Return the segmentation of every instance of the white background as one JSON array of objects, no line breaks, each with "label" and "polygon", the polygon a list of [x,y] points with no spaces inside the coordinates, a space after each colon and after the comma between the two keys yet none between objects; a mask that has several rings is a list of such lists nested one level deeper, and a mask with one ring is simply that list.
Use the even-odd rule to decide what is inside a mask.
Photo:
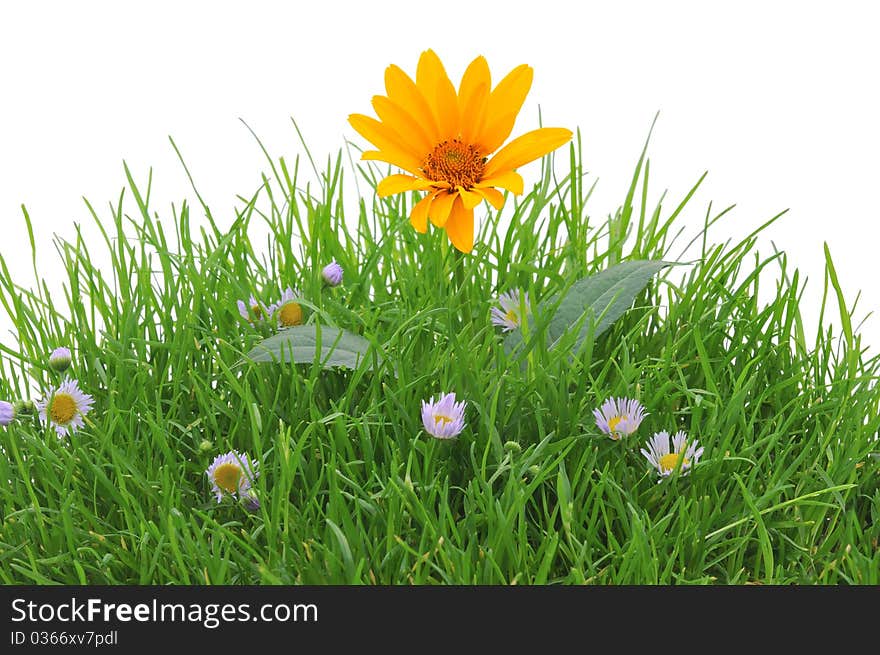
[{"label": "white background", "polygon": [[[123,158],[142,182],[154,168],[153,209],[169,216],[170,203],[194,197],[167,137],[174,136],[206,201],[223,225],[231,222],[236,194],[252,194],[267,163],[239,118],[251,125],[272,153],[291,160],[302,151],[289,118],[294,117],[318,160],[337,153],[347,139],[364,144],[345,121],[349,112],[371,113],[370,96],[383,93],[383,68],[394,62],[413,75],[419,53],[429,46],[439,53],[455,83],[473,56],[486,55],[496,81],[521,62],[534,66],[535,80],[515,133],[536,128],[539,102],[545,124],[581,128],[589,173],[600,178],[590,212],[600,219],[622,202],[636,159],[655,113],[661,111],[650,150],[654,196],[666,187],[676,202],[706,169],[710,172],[687,217],[697,229],[710,200],[717,209],[736,202],[737,207],[715,236],[742,236],[781,209],[791,210],[761,241],[762,252],[770,253],[770,238],[810,277],[803,311],[814,321],[822,288],[822,241],[828,241],[850,302],[862,290],[857,319],[879,307],[880,291],[876,281],[880,131],[878,13],[869,2],[680,2],[442,1],[438,3],[385,1],[344,3],[244,2],[4,2],[0,7],[0,253],[21,284],[33,286],[28,241],[19,205],[25,204],[36,226],[40,272],[53,284],[60,276],[51,234],[72,238],[74,222],[95,234],[81,197],[85,196],[102,212],[124,187]],[[862,329],[868,344],[880,344],[880,318],[872,317]],[[9,324],[0,322],[0,340],[10,344]],[[534,166],[521,169],[528,182],[536,175]]]}]

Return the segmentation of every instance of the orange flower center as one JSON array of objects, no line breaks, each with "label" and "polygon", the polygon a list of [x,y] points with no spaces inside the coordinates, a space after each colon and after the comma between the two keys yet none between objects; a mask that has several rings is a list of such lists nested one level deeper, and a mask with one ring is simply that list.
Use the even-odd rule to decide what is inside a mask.
[{"label": "orange flower center", "polygon": [[214,481],[217,486],[224,491],[231,494],[237,491],[242,474],[242,470],[237,464],[229,463],[222,463],[214,470]]},{"label": "orange flower center", "polygon": [[280,323],[285,327],[290,327],[300,325],[302,322],[303,314],[301,306],[295,302],[288,302],[280,308],[279,315]]},{"label": "orange flower center", "polygon": [[625,416],[615,416],[608,421],[609,430],[612,432],[616,432],[616,429],[619,424],[628,418]]},{"label": "orange flower center", "polygon": [[448,416],[440,414],[434,414],[435,425],[440,424],[446,425],[448,423],[452,423],[453,419]]},{"label": "orange flower center", "polygon": [[690,463],[688,459],[683,457],[684,453],[670,453],[659,458],[659,462],[660,466],[663,471],[673,471],[681,458],[682,461],[682,469],[688,467]]},{"label": "orange flower center", "polygon": [[54,423],[61,425],[65,425],[73,419],[77,412],[77,407],[75,401],[72,396],[66,393],[56,393],[52,399],[49,410],[49,413]]},{"label": "orange flower center", "polygon": [[460,186],[468,190],[481,180],[485,168],[486,160],[477,146],[464,143],[458,139],[444,141],[436,146],[426,157],[421,168],[428,180],[446,182],[453,188]]},{"label": "orange flower center", "polygon": [[262,308],[258,305],[252,305],[251,310],[255,317],[259,319],[263,319],[263,312]]}]

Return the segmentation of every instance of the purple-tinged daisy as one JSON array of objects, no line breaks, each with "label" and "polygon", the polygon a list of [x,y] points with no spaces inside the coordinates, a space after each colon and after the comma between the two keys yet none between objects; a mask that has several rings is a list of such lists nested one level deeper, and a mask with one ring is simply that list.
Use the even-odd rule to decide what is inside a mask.
[{"label": "purple-tinged daisy", "polygon": [[322,277],[324,281],[328,286],[335,287],[341,284],[344,272],[342,267],[333,259],[330,264],[326,265],[322,270]]},{"label": "purple-tinged daisy", "polygon": [[689,443],[685,431],[678,431],[672,438],[672,448],[670,452],[670,440],[669,435],[665,430],[655,434],[648,443],[648,450],[643,448],[639,450],[657,470],[660,476],[667,477],[680,465],[680,474],[685,475],[696,464],[704,451],[703,447],[697,448],[698,440],[694,439]]},{"label": "purple-tinged daisy", "polygon": [[255,498],[250,492],[253,482],[259,474],[258,467],[259,462],[251,461],[247,454],[241,454],[236,451],[229,451],[228,453],[217,456],[205,472],[212,484],[212,491],[216,496],[218,503],[222,501],[223,495],[237,496],[241,499]]},{"label": "purple-tinged daisy", "polygon": [[49,357],[49,364],[52,369],[58,372],[63,372],[68,369],[71,363],[72,359],[71,351],[65,347],[60,347],[53,350]]},{"label": "purple-tinged daisy", "polygon": [[272,313],[272,308],[255,299],[254,295],[250,295],[247,303],[241,300],[237,300],[237,305],[240,315],[252,325],[255,321],[265,321]]},{"label": "purple-tinged daisy", "polygon": [[491,320],[494,325],[501,326],[504,331],[511,331],[518,328],[522,324],[523,316],[523,309],[527,316],[530,312],[528,293],[523,293],[519,289],[499,295],[498,302],[501,307],[493,307],[491,310]]},{"label": "purple-tinged daisy", "polygon": [[646,415],[645,409],[638,400],[626,398],[608,398],[599,409],[594,410],[594,415],[597,425],[601,431],[607,434],[614,440],[619,440],[621,436],[633,434]]},{"label": "purple-tinged daisy", "polygon": [[50,394],[47,400],[39,400],[36,404],[41,420],[54,426],[59,437],[68,436],[84,425],[83,417],[91,410],[95,399],[80,390],[77,381],[67,378],[54,390]]},{"label": "purple-tinged daisy", "polygon": [[425,430],[434,437],[440,439],[450,439],[461,433],[465,426],[464,418],[466,401],[456,402],[456,396],[454,392],[442,396],[436,402],[422,401],[421,414]]},{"label": "purple-tinged daisy", "polygon": [[296,294],[291,287],[287,287],[283,293],[280,301],[273,308],[278,320],[279,325],[284,328],[301,325],[303,321],[303,311],[301,305],[297,302],[298,292]]},{"label": "purple-tinged daisy", "polygon": [[15,407],[12,403],[5,401],[0,401],[0,426],[5,427],[11,424],[14,419],[16,414]]}]

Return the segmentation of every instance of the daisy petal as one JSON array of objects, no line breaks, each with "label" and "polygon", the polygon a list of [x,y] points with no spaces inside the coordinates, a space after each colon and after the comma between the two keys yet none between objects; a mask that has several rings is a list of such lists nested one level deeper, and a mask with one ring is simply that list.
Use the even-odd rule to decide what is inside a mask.
[{"label": "daisy petal", "polygon": [[461,137],[464,142],[471,143],[478,143],[486,117],[491,85],[491,76],[488,65],[484,57],[479,56],[471,62],[463,75],[459,89],[459,108],[462,117],[461,132]]},{"label": "daisy petal", "polygon": [[533,70],[529,65],[524,64],[515,68],[498,84],[489,97],[486,128],[480,136],[481,145],[485,148],[487,153],[493,152],[500,147],[509,136],[512,131],[518,114],[531,87],[533,76]]},{"label": "daisy petal", "polygon": [[427,225],[429,209],[435,194],[428,194],[412,208],[410,219],[411,224],[416,231],[424,234],[427,230]]},{"label": "daisy petal", "polygon": [[387,96],[413,117],[424,129],[430,140],[435,143],[439,143],[440,139],[439,131],[431,109],[421,92],[409,76],[396,65],[390,65],[385,71],[385,83]]},{"label": "daisy petal", "polygon": [[508,190],[516,195],[522,194],[524,189],[524,184],[522,176],[518,173],[514,171],[508,171],[497,174],[492,177],[485,177],[474,187],[481,188],[501,187]]},{"label": "daisy petal", "polygon": [[431,181],[414,177],[408,175],[394,174],[383,179],[377,186],[376,190],[379,197],[384,197],[408,191],[418,190],[422,190],[432,187]]},{"label": "daisy petal", "polygon": [[458,192],[462,199],[465,209],[472,210],[483,201],[483,196],[475,191],[469,191],[459,187]]},{"label": "daisy petal", "polygon": [[489,179],[501,173],[511,171],[525,164],[535,160],[554,150],[569,141],[572,137],[572,131],[565,128],[539,128],[518,137],[509,143],[490,159],[484,172],[484,179]]},{"label": "daisy petal", "polygon": [[467,253],[471,251],[473,247],[474,237],[474,218],[473,209],[469,209],[464,206],[464,202],[458,197],[455,201],[445,226],[448,235],[452,243],[459,251]]},{"label": "daisy petal", "polygon": [[423,154],[413,144],[409,143],[387,125],[368,116],[360,114],[350,114],[349,122],[355,130],[381,150],[402,154],[407,157],[407,165],[402,167],[412,172],[418,169],[421,163],[420,159]]},{"label": "daisy petal", "polygon": [[438,56],[430,49],[422,52],[417,68],[416,85],[431,107],[439,132],[441,139],[453,139],[458,136],[459,114],[457,94]]},{"label": "daisy petal", "polygon": [[398,151],[388,150],[377,151],[371,150],[362,153],[361,159],[367,161],[380,161],[391,164],[409,172],[414,175],[418,175],[418,168],[413,166],[412,158],[404,153]]},{"label": "daisy petal", "polygon": [[435,144],[422,127],[412,116],[395,102],[384,96],[373,96],[372,106],[383,123],[391,127],[405,142],[413,144],[413,148],[423,153],[429,153]]},{"label": "daisy petal", "polygon": [[435,195],[428,214],[431,221],[436,227],[444,227],[447,221],[455,200],[458,196],[458,192],[440,192]]},{"label": "daisy petal", "polygon": [[[501,210],[504,205],[504,197],[502,193],[493,188],[489,187],[483,188],[479,187],[475,187],[474,192],[479,193],[486,200],[497,210]],[[519,174],[513,173],[514,176]]]}]

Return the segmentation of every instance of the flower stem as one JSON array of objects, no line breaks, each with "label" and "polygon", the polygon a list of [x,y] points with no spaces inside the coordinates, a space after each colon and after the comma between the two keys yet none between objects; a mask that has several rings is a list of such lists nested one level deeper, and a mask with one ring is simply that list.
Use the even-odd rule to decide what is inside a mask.
[{"label": "flower stem", "polygon": [[467,287],[467,282],[465,270],[466,262],[465,255],[457,249],[453,249],[453,268],[455,284],[457,289],[459,310],[459,329],[463,331],[465,327],[471,325],[473,321],[473,316],[470,303],[470,291]]}]

